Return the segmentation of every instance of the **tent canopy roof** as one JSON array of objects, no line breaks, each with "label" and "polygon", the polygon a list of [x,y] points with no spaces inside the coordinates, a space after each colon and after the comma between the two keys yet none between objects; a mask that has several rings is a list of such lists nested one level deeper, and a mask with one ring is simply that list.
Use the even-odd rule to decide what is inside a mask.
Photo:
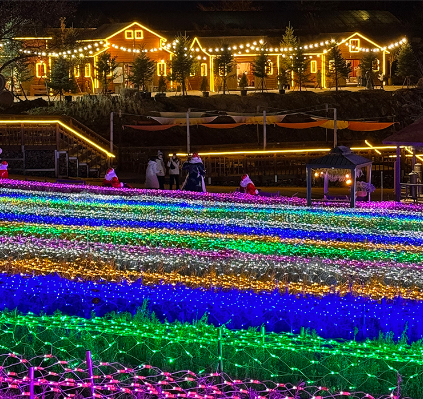
[{"label": "tent canopy roof", "polygon": [[404,128],[396,132],[382,141],[385,144],[390,144],[412,146],[419,147],[423,146],[423,117],[412,124],[407,126]]},{"label": "tent canopy roof", "polygon": [[306,166],[309,168],[326,168],[345,169],[349,169],[371,165],[372,161],[359,155],[353,153],[349,147],[339,146],[332,149],[329,154],[317,159],[313,160],[308,164]]}]

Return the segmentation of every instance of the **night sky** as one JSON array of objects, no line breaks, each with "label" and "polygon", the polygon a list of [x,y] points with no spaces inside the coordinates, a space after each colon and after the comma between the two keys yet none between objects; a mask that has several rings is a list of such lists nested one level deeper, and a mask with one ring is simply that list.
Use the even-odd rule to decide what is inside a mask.
[{"label": "night sky", "polygon": [[404,22],[422,16],[423,2],[419,1],[302,1],[244,1],[240,0],[234,1],[211,0],[195,1],[164,1],[158,0],[154,1],[140,0],[131,1],[103,0],[92,1],[86,0],[80,0],[78,8],[78,16],[84,19],[89,17],[102,23],[131,21],[135,19],[142,19],[142,15],[159,15],[163,13],[195,12],[202,13],[201,6],[209,8],[222,9],[226,4],[226,7],[231,7],[231,2],[236,9],[236,3],[241,3],[247,8],[251,7],[256,10],[280,12],[288,12],[291,10],[318,11],[336,9],[379,10],[386,10],[391,12]]},{"label": "night sky", "polygon": [[[211,36],[219,34],[220,29],[216,28],[211,21],[215,18],[225,22],[221,14],[227,13],[227,18],[237,13],[237,19],[238,29],[242,24],[241,20],[245,16],[245,22],[253,20],[263,22],[261,27],[256,24],[254,35],[262,33],[256,29],[269,30],[279,28],[295,21],[296,34],[308,34],[312,32],[302,32],[298,22],[305,22],[301,18],[302,12],[311,15],[320,13],[325,14],[331,10],[372,10],[389,11],[401,21],[401,26],[396,26],[394,36],[398,33],[416,37],[423,37],[423,1],[249,1],[245,0],[229,1],[218,0],[168,1],[155,0],[157,1],[137,0],[132,1],[102,0],[93,1],[85,0],[80,0],[74,18],[67,18],[67,24],[76,27],[98,27],[104,24],[120,22],[130,22],[137,21],[168,36],[178,33],[187,33],[189,37],[200,31]],[[386,25],[376,33],[388,34],[391,29],[386,29]],[[244,25],[244,31],[238,33],[245,35],[249,33],[250,26]],[[241,6],[248,11],[227,11],[229,7],[235,10]],[[229,35],[236,34],[236,29],[231,32],[224,32]],[[203,30],[208,25],[213,29]],[[313,34],[319,33],[316,29]]]}]

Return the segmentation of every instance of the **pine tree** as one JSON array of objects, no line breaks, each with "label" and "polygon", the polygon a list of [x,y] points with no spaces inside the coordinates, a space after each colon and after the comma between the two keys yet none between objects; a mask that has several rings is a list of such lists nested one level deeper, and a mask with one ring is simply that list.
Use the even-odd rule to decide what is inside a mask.
[{"label": "pine tree", "polygon": [[225,94],[226,88],[226,83],[228,75],[232,72],[234,64],[234,57],[232,53],[227,44],[222,44],[223,51],[215,58],[214,65],[214,73],[222,78],[223,86],[223,94]]},{"label": "pine tree", "polygon": [[180,35],[174,40],[172,49],[173,55],[171,62],[171,72],[168,76],[169,81],[174,81],[180,83],[182,87],[182,95],[187,95],[186,80],[194,68],[196,61],[192,55],[190,49],[190,45],[191,43],[189,39],[186,35]]},{"label": "pine tree", "polygon": [[102,82],[103,88],[103,93],[107,93],[109,82],[116,78],[117,74],[116,70],[118,63],[116,62],[117,56],[113,57],[107,52],[102,52],[98,57],[97,65],[96,69],[97,73],[97,77],[100,82]]},{"label": "pine tree", "polygon": [[[290,83],[289,75],[292,70],[293,57],[295,53],[296,49],[299,44],[298,38],[294,34],[294,29],[289,22],[289,25],[285,28],[285,33],[282,37],[282,41],[280,42],[280,46],[284,51],[284,57],[281,58],[279,68],[278,75],[282,75],[280,79],[280,80],[286,81],[285,85]],[[284,74],[285,78],[283,76]]]},{"label": "pine tree", "polygon": [[148,57],[146,53],[142,50],[140,54],[135,58],[130,76],[129,75],[129,80],[133,83],[143,91],[147,91],[147,83],[151,81],[153,77],[156,67],[155,62]]},{"label": "pine tree", "polygon": [[309,67],[310,61],[308,57],[304,55],[304,50],[299,46],[293,55],[292,62],[292,70],[294,73],[294,80],[298,85],[300,92],[303,85],[310,81],[310,76]]},{"label": "pine tree", "polygon": [[362,71],[362,75],[363,79],[366,79],[366,88],[369,89],[373,89],[373,79],[374,75],[373,68],[376,61],[377,63],[377,58],[375,54],[373,52],[369,52],[364,55],[360,62],[359,66]]},{"label": "pine tree", "polygon": [[397,60],[397,66],[396,75],[402,77],[406,80],[407,87],[409,86],[411,77],[418,76],[419,73],[418,68],[418,63],[416,57],[410,44],[406,42],[400,49],[398,53]]},{"label": "pine tree", "polygon": [[241,90],[245,90],[245,89],[248,85],[248,81],[247,77],[245,73],[243,73],[239,81],[239,88],[240,86]]},{"label": "pine tree", "polygon": [[167,88],[166,82],[166,78],[162,75],[160,75],[158,83],[158,90],[161,94],[162,93],[166,92]]},{"label": "pine tree", "polygon": [[[6,68],[2,70],[2,74],[10,84],[10,90],[15,96],[15,87],[19,87],[22,88],[21,84],[32,79],[33,77],[31,65],[32,66],[31,60],[27,58],[20,58],[19,55],[23,48],[19,42],[15,41],[9,41],[0,46],[0,56],[2,63],[6,63],[8,64]],[[26,96],[24,90],[22,90],[23,94]]]},{"label": "pine tree", "polygon": [[48,87],[59,93],[60,101],[64,92],[65,92],[74,90],[76,86],[75,81],[73,76],[70,72],[71,64],[68,60],[63,57],[60,57],[53,63],[49,77]]},{"label": "pine tree", "polygon": [[327,70],[326,76],[333,78],[337,92],[338,88],[340,79],[347,79],[349,74],[351,71],[351,67],[350,63],[345,60],[342,56],[340,49],[337,45],[333,45],[328,52],[326,58],[326,72]]},{"label": "pine tree", "polygon": [[268,75],[269,67],[269,62],[267,53],[265,47],[266,47],[266,43],[261,44],[261,45],[259,54],[256,56],[253,62],[252,67],[253,75],[256,77],[260,78],[261,91],[263,92],[264,91],[265,79]]}]

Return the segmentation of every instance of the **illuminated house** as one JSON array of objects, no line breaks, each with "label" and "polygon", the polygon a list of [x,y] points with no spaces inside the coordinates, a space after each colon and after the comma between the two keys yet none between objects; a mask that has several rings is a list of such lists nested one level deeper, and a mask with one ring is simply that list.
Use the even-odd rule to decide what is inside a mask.
[{"label": "illuminated house", "polygon": [[[117,57],[118,66],[117,76],[110,85],[109,90],[119,93],[122,88],[132,87],[128,78],[135,58],[143,50],[156,64],[156,72],[150,90],[156,91],[160,75],[166,76],[169,72],[169,67],[172,56],[171,38],[167,38],[137,22],[109,24],[90,31],[79,41],[75,49],[66,52],[66,57],[78,57],[81,61],[74,72],[79,92],[94,93],[100,90],[100,84],[96,77],[96,65],[99,54],[106,51]],[[197,37],[192,40],[191,54],[198,62],[198,66],[189,78],[188,90],[199,90],[203,76],[207,76],[211,91],[220,91],[222,77],[214,73],[214,61],[222,50],[224,44],[229,46],[233,54],[236,65],[227,79],[228,90],[237,90],[240,76],[246,72],[249,87],[255,88],[260,87],[260,81],[252,74],[252,64],[261,47],[265,46],[265,51],[268,56],[268,76],[265,80],[265,88],[271,90],[279,88],[277,78],[283,57],[287,56],[289,49],[280,47],[280,38],[262,36],[258,37],[247,36]],[[340,85],[357,85],[357,72],[360,61],[365,53],[374,52],[377,60],[374,64],[375,77],[390,75],[390,48],[401,45],[406,40],[402,38],[391,43],[379,43],[359,33],[329,35],[319,35],[312,41],[302,41],[302,46],[309,61],[310,81],[304,86],[317,87],[317,75],[321,74],[321,85],[327,88],[333,86],[333,82],[327,77],[327,70],[331,60],[327,59],[327,50],[329,45],[334,42],[338,44],[343,57],[351,63],[352,71],[348,79]],[[30,86],[42,85],[56,56],[64,54],[48,53],[49,36],[42,38],[28,38],[28,40],[45,41],[45,50],[35,53],[34,78],[25,88],[29,91]],[[295,77],[291,76],[291,88],[295,88]]]}]

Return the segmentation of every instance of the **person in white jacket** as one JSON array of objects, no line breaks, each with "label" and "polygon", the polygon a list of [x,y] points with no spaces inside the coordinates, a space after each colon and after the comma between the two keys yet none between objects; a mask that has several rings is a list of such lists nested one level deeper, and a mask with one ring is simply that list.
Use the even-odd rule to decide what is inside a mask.
[{"label": "person in white jacket", "polygon": [[157,167],[157,176],[159,183],[159,189],[164,189],[164,185],[165,179],[166,169],[165,164],[163,158],[163,153],[159,149],[158,154],[156,159]]},{"label": "person in white jacket", "polygon": [[180,161],[177,156],[175,152],[167,163],[167,167],[169,168],[169,190],[172,190],[173,184],[174,181],[175,183],[176,190],[179,190],[180,186],[179,185],[180,163]]},{"label": "person in white jacket", "polygon": [[148,189],[159,189],[159,181],[157,177],[157,166],[156,157],[151,157],[148,163],[147,170],[146,168],[146,173],[145,188]]}]

